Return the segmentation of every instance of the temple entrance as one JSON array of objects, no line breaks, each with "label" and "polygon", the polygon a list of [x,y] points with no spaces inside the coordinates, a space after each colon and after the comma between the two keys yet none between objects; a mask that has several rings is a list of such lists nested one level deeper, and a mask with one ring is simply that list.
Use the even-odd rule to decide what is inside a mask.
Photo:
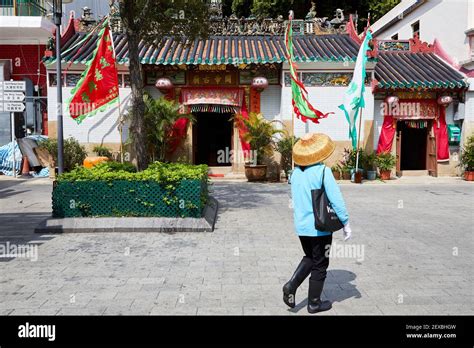
[{"label": "temple entrance", "polygon": [[401,134],[400,169],[403,170],[426,170],[427,160],[426,162],[427,145],[428,125],[431,121],[398,121],[397,130]]},{"label": "temple entrance", "polygon": [[437,176],[437,148],[433,125],[433,120],[400,120],[397,122],[396,143],[396,151],[397,159],[396,168],[397,176],[401,176],[405,174],[416,175],[426,175]]},{"label": "temple entrance", "polygon": [[209,166],[232,166],[225,154],[229,154],[232,146],[233,123],[230,119],[232,115],[231,113],[197,112],[192,113],[197,120],[193,126],[193,158],[195,164],[206,164]]}]

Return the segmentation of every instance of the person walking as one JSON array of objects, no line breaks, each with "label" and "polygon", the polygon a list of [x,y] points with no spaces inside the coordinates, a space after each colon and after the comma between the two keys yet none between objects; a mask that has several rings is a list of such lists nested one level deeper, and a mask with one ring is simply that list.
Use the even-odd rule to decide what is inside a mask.
[{"label": "person walking", "polygon": [[329,252],[332,241],[332,232],[318,231],[315,227],[315,219],[313,210],[311,190],[320,189],[324,177],[324,185],[327,196],[335,213],[343,225],[344,236],[346,241],[350,238],[352,233],[349,223],[349,218],[342,195],[330,168],[326,167],[322,162],[334,152],[335,144],[327,135],[316,133],[307,133],[293,146],[293,157],[295,168],[291,175],[291,189],[294,214],[294,220],[295,232],[299,237],[304,254],[292,277],[283,287],[283,300],[290,308],[294,308],[296,291],[303,281],[311,274],[309,281],[308,300],[307,310],[310,314],[329,310],[333,307],[330,301],[322,301],[321,296],[329,263]]}]

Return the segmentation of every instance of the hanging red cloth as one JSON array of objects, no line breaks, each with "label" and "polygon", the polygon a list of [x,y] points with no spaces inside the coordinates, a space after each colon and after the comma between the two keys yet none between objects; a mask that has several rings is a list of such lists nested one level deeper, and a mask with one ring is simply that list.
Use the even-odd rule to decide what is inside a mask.
[{"label": "hanging red cloth", "polygon": [[[239,136],[243,152],[245,157],[249,156],[251,148],[250,149],[250,144],[244,140],[245,134],[247,134],[247,129],[243,122],[239,122],[238,126],[239,130]],[[245,95],[243,98],[241,111],[241,115],[243,119],[248,119],[248,112],[246,104]]]},{"label": "hanging red cloth", "polygon": [[[189,120],[186,118],[179,118],[173,125],[168,146],[168,153],[174,153],[178,147],[181,141],[185,138],[188,122]],[[171,99],[171,93],[170,95],[166,95],[165,98],[169,100]],[[180,93],[180,105],[182,101],[182,97]]]},{"label": "hanging red cloth", "polygon": [[438,122],[435,121],[434,128],[437,144],[437,161],[449,161],[449,148],[447,128],[446,119],[446,108],[442,106],[438,109],[440,109]]},{"label": "hanging red cloth", "polygon": [[396,130],[396,124],[393,116],[384,115],[384,120],[379,138],[377,150],[377,154],[384,152],[390,152]]}]

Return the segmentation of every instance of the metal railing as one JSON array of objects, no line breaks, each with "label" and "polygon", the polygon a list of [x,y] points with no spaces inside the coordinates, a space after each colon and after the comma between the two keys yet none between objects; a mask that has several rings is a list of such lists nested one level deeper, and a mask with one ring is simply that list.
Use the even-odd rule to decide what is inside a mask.
[{"label": "metal railing", "polygon": [[45,16],[47,13],[45,0],[0,0],[0,16]]}]

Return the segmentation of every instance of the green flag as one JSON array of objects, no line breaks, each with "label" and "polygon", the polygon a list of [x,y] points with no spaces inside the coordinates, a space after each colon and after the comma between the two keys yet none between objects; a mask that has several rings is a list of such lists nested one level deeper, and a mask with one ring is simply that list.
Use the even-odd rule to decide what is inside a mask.
[{"label": "green flag", "polygon": [[349,136],[352,140],[353,149],[357,147],[357,137],[356,126],[355,124],[361,108],[365,107],[364,97],[366,73],[367,51],[370,50],[369,42],[372,38],[371,31],[367,30],[364,40],[360,47],[357,58],[352,80],[345,93],[344,103],[338,107],[343,111],[349,124]]}]

